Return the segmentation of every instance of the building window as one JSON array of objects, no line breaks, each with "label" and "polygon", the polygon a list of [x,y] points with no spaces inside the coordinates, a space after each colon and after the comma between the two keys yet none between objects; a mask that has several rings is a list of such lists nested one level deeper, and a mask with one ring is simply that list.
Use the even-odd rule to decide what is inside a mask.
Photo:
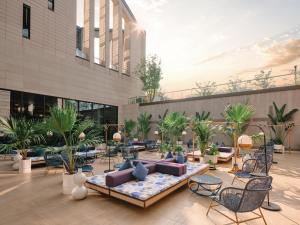
[{"label": "building window", "polygon": [[83,28],[78,26],[76,28],[76,49],[78,49],[78,50],[82,51],[83,35]]},{"label": "building window", "polygon": [[30,6],[29,6],[25,4],[23,4],[23,26],[22,35],[25,39],[26,38],[30,39]]},{"label": "building window", "polygon": [[54,0],[48,0],[48,8],[49,10],[54,11]]}]

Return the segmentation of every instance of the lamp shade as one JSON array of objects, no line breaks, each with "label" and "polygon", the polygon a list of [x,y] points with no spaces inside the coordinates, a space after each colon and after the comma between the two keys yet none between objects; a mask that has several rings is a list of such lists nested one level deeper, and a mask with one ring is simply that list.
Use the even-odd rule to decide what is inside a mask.
[{"label": "lamp shade", "polygon": [[160,133],[156,130],[155,132],[154,130],[154,134],[157,135]]},{"label": "lamp shade", "polygon": [[188,134],[187,133],[184,129],[182,132],[183,137],[184,136]]},{"label": "lamp shade", "polygon": [[53,132],[50,130],[51,131],[47,131],[47,135],[48,137],[52,137],[53,136]]},{"label": "lamp shade", "polygon": [[113,136],[113,140],[116,142],[120,142],[121,140],[121,134],[117,132],[117,134],[116,132]]},{"label": "lamp shade", "polygon": [[246,135],[241,135],[238,139],[238,146],[243,149],[248,149],[252,148],[253,144],[252,138],[250,136]]},{"label": "lamp shade", "polygon": [[86,136],[84,132],[81,132],[79,135],[79,139],[81,140],[85,139],[85,135]]}]

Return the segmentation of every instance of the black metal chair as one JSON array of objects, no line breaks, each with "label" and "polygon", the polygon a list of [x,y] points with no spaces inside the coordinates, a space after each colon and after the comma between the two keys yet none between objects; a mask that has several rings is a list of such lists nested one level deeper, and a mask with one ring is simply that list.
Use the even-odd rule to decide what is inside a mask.
[{"label": "black metal chair", "polygon": [[[272,181],[272,177],[269,176],[265,177],[258,177],[250,179],[244,188],[240,188],[230,187],[225,188],[220,191],[219,195],[211,197],[212,199],[206,215],[208,215],[211,209],[212,209],[224,216],[233,222],[238,224],[257,219],[263,219],[265,225],[267,224],[260,207],[261,207],[267,194],[271,188]],[[222,206],[231,211],[235,213],[235,218],[232,218],[215,208],[216,206]],[[243,220],[239,220],[237,214],[240,213],[246,213],[251,211],[256,217],[251,218]],[[259,212],[253,212],[258,209]]]},{"label": "black metal chair", "polygon": [[255,153],[254,158],[248,159],[243,163],[242,170],[235,173],[232,182],[232,185],[236,179],[244,183],[246,182],[242,179],[250,179],[259,176],[265,176],[268,173],[272,165],[272,159],[273,159],[272,155],[268,154],[267,155],[267,173],[266,172],[265,158],[265,154],[259,153]]}]

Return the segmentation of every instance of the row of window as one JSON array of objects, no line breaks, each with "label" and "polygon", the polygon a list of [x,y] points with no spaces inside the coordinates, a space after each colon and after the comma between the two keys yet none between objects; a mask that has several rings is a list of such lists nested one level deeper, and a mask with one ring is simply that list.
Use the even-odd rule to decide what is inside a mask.
[{"label": "row of window", "polygon": [[[23,4],[23,24],[22,35],[25,39],[26,38],[30,39],[30,35],[31,17],[31,7],[25,4]],[[54,0],[48,0],[48,9],[52,11],[54,11]]]},{"label": "row of window", "polygon": [[66,99],[56,98],[58,97],[47,96],[22,92],[15,91],[11,91],[10,102],[10,114],[13,116],[19,116],[21,115],[27,118],[33,118],[37,119],[45,117],[49,115],[50,108],[61,103],[62,107],[68,104],[74,106],[78,113],[79,117],[84,118],[88,117],[93,119],[97,125],[106,124],[118,124],[118,107],[109,105],[101,104],[97,103]]}]

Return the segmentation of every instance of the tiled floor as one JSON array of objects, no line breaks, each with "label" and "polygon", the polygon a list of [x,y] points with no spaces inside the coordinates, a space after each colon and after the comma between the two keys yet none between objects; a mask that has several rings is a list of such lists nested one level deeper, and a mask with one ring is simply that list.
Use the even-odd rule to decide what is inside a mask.
[{"label": "tiled floor", "polygon": [[[107,225],[191,225],[222,224],[230,224],[230,221],[214,212],[210,213],[207,218],[205,214],[209,203],[209,199],[192,194],[186,187],[182,188],[148,208],[144,209],[139,208],[118,200],[105,197],[91,191],[87,199],[80,201],[72,201],[69,196],[62,195],[62,178],[60,172],[47,174],[44,168],[40,168],[34,169],[32,175],[20,175],[10,169],[11,162],[0,161],[0,225],[7,225]],[[287,153],[284,155],[275,155],[275,160],[280,162],[271,169],[271,174],[274,178],[273,187],[271,194],[271,200],[279,204],[282,208],[282,212],[272,212],[263,210],[268,224],[281,225],[300,224],[300,153]],[[216,171],[210,172],[220,177],[224,180],[224,186],[229,186],[232,179],[232,174],[227,173],[230,164],[221,164]],[[107,168],[107,162],[101,162],[95,161],[96,173],[100,173]],[[159,158],[159,155],[155,153],[142,153],[141,158]],[[262,220],[249,222],[246,224],[263,224]],[[250,215],[240,215],[241,218],[245,218]]]}]

